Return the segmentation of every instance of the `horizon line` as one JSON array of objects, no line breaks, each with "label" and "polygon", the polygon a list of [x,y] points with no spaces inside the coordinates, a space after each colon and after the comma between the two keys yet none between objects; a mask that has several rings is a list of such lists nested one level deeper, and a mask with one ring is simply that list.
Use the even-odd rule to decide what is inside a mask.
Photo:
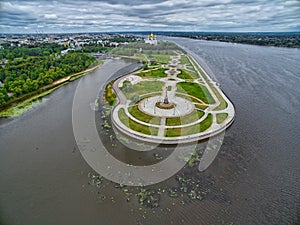
[{"label": "horizon line", "polygon": [[15,32],[1,33],[0,31],[0,35],[17,34],[32,34],[36,35],[55,34],[94,34],[98,33],[98,34],[102,33],[103,34],[112,33],[116,34],[121,33],[147,33],[151,32],[168,33],[262,33],[260,34],[267,33],[299,33],[300,35],[300,31],[292,31],[294,30],[288,31],[175,31],[171,31],[153,30],[137,31],[139,30],[135,31],[85,31],[79,32],[81,31],[67,32],[46,32],[40,31],[24,33]]}]

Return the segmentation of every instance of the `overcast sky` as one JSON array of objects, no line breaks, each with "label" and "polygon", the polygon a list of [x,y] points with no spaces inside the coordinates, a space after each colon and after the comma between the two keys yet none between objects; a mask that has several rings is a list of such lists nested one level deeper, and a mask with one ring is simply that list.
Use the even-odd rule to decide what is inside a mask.
[{"label": "overcast sky", "polygon": [[117,0],[83,1],[79,0],[35,1],[26,0],[21,1],[11,0],[0,0],[0,33],[34,33],[39,32],[50,33],[79,32],[97,32],[120,31],[300,31],[300,0],[186,0]]}]

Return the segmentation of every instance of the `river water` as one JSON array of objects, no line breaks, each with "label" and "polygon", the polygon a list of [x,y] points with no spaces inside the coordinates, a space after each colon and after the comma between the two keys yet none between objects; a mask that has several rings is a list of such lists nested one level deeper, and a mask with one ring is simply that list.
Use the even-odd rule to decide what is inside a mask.
[{"label": "river water", "polygon": [[[200,58],[196,58],[207,72],[221,84],[221,88],[234,104],[236,109],[235,122],[226,132],[222,147],[216,159],[205,172],[196,175],[203,183],[208,192],[201,201],[191,201],[179,205],[176,199],[163,198],[160,208],[148,209],[141,207],[134,201],[127,202],[122,195],[123,191],[117,188],[109,181],[105,181],[101,190],[91,185],[87,174],[94,171],[85,161],[79,151],[74,137],[72,125],[72,105],[75,91],[79,81],[73,82],[57,90],[47,97],[40,106],[13,120],[1,119],[0,124],[0,224],[151,224],[292,224],[299,220],[300,206],[300,156],[299,152],[300,140],[299,136],[300,122],[298,115],[300,108],[300,49],[275,48],[203,41],[180,38],[167,38],[192,51]],[[103,66],[81,79],[87,85],[102,87],[109,77],[120,69],[131,64],[122,60],[108,60]],[[99,192],[105,193],[105,199],[99,200]],[[166,184],[173,182],[171,177]]]}]

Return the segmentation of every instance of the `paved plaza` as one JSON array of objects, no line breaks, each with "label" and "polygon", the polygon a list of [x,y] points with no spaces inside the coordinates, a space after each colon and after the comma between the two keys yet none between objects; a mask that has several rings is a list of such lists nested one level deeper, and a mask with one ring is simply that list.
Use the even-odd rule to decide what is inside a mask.
[{"label": "paved plaza", "polygon": [[[142,78],[135,73],[123,77],[114,82],[113,87],[118,97],[118,104],[114,107],[112,115],[112,121],[119,130],[128,135],[141,140],[156,143],[168,143],[172,144],[179,143],[184,143],[207,138],[221,132],[231,124],[234,118],[234,109],[233,105],[216,84],[206,73],[207,80],[203,78],[199,69],[203,69],[189,56],[188,58],[191,64],[195,69],[199,77],[191,82],[205,86],[214,100],[214,104],[205,104],[202,100],[183,92],[178,97],[177,88],[177,84],[186,81],[177,76],[181,73],[180,67],[189,70],[186,65],[181,64],[181,57],[186,54],[175,52],[178,54],[170,56],[169,64],[160,66],[165,69],[166,77],[153,79],[154,78]],[[133,85],[135,85],[142,81],[153,81],[155,80],[163,82],[163,86],[161,91],[153,96],[146,97],[140,96],[142,100],[134,104],[131,100],[126,98],[123,92],[120,90],[123,86],[123,82],[128,81]],[[175,137],[170,137],[166,136],[167,129],[187,128],[199,125],[210,115],[212,116],[212,123],[208,129],[204,131]],[[178,118],[187,117],[197,110],[203,112],[202,116],[189,123],[185,124],[168,125],[165,119],[172,118]],[[138,106],[139,111],[147,116],[155,118],[149,121],[144,121],[133,116],[130,112],[129,107]],[[151,134],[145,134],[133,129],[130,125],[130,120],[143,126],[151,128],[157,129],[157,133],[151,130]],[[226,102],[227,106],[221,110],[216,110],[221,103],[218,96],[212,89],[212,87],[219,92],[219,94]],[[227,114],[227,117],[222,124],[217,122],[217,114]],[[166,101],[173,107],[167,108],[162,108],[157,106],[158,103],[162,103]],[[120,109],[123,109],[128,121],[124,122],[119,116]],[[156,117],[160,118],[160,123],[151,123]],[[198,108],[197,104],[202,105],[202,109]]]}]

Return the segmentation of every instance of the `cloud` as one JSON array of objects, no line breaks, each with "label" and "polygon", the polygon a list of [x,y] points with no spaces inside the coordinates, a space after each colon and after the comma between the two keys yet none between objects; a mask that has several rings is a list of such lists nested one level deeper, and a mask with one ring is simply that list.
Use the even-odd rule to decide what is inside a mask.
[{"label": "cloud", "polygon": [[56,14],[45,14],[44,17],[46,19],[57,19],[58,18]]},{"label": "cloud", "polygon": [[142,0],[138,1],[104,0],[99,1],[93,0],[85,1],[81,0],[75,1],[67,0],[53,1],[39,0],[41,1],[2,0],[0,3],[0,33],[24,33],[40,31],[47,32],[94,32],[150,30],[201,31],[284,31],[299,30],[299,18],[300,4],[298,0],[221,0],[217,1],[213,0],[200,1],[188,0]]}]

